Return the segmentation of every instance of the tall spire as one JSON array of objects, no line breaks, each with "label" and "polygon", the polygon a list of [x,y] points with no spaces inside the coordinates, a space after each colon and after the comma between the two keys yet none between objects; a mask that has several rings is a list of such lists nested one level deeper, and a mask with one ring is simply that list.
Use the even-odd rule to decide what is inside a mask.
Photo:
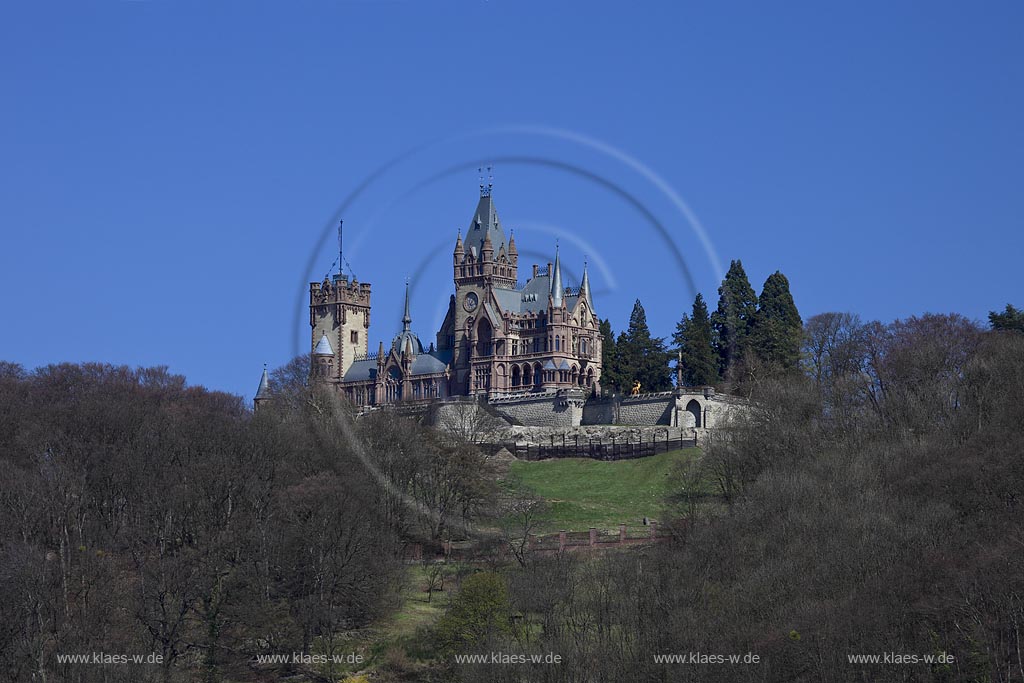
[{"label": "tall spire", "polygon": [[269,379],[266,364],[264,364],[263,372],[262,375],[255,398],[257,400],[269,398],[270,394]]},{"label": "tall spire", "polygon": [[580,298],[585,301],[592,307],[592,303],[591,296],[587,262],[585,259],[582,279],[580,289]]},{"label": "tall spire", "polygon": [[409,332],[410,330],[411,319],[409,301],[409,282],[407,278],[406,282],[405,295],[404,314],[402,320],[404,332]]},{"label": "tall spire", "polygon": [[551,278],[551,292],[552,302],[555,307],[562,307],[564,289],[562,283],[560,268],[560,263],[559,248],[556,241],[556,255]]}]

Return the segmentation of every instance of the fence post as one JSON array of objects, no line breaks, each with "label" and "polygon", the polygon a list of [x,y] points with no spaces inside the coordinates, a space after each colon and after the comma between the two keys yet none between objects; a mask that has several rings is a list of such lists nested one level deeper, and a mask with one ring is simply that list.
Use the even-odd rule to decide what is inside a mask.
[{"label": "fence post", "polygon": [[589,530],[589,545],[593,548],[597,543],[597,529],[592,526]]},{"label": "fence post", "polygon": [[567,543],[567,533],[564,529],[559,532],[559,552],[564,551]]},{"label": "fence post", "polygon": [[626,540],[626,523],[620,523],[619,528],[619,544],[625,544]]}]

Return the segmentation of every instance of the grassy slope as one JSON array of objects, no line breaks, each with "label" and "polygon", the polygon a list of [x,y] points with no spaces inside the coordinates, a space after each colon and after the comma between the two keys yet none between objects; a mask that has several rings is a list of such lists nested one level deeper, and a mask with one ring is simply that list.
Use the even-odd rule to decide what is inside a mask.
[{"label": "grassy slope", "polygon": [[607,462],[585,459],[557,459],[529,462],[520,460],[511,464],[512,484],[533,492],[548,501],[551,507],[545,518],[542,531],[548,532],[561,530],[584,531],[590,527],[613,530],[621,523],[636,525],[641,523],[643,516],[659,519],[669,474],[676,463],[695,456],[700,451],[690,448],[638,459]]}]

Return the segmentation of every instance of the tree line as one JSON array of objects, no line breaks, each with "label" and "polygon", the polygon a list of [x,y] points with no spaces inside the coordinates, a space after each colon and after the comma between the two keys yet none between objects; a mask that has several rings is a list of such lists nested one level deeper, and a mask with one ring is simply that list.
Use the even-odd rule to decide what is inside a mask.
[{"label": "tree line", "polygon": [[[357,420],[334,395],[306,385],[309,360],[303,357],[273,373],[276,401],[254,415],[239,397],[190,385],[164,368],[138,369],[97,364],[47,366],[30,372],[14,364],[0,363],[0,660],[0,679],[7,681],[215,681],[287,676],[297,673],[290,663],[267,670],[254,665],[259,654],[331,653],[342,646],[341,635],[363,627],[394,606],[401,580],[403,549],[410,542],[439,544],[454,529],[472,522],[495,491],[487,460],[475,448],[409,422],[376,415]],[[58,656],[90,653],[159,655],[159,663],[94,666],[62,662]]]},{"label": "tree line", "polygon": [[636,382],[640,382],[642,391],[665,391],[673,388],[672,367],[673,362],[684,387],[726,384],[729,391],[745,393],[755,377],[792,370],[799,362],[802,333],[802,320],[792,297],[788,280],[779,270],[768,277],[758,297],[751,285],[740,260],[733,260],[720,288],[717,309],[710,313],[703,295],[698,292],[689,313],[684,313],[669,344],[651,334],[640,299],[635,302],[627,328],[616,337],[608,319],[602,320],[599,326],[603,339],[602,383],[611,392],[628,393]]},{"label": "tree line", "polygon": [[[809,319],[799,343],[800,361],[795,371],[758,378],[749,410],[713,434],[703,456],[682,464],[671,481],[664,519],[675,540],[643,551],[594,557],[530,555],[478,581],[487,589],[461,595],[439,635],[452,652],[560,653],[560,666],[450,666],[450,679],[469,682],[672,681],[988,681],[1008,683],[1024,679],[1024,555],[1021,551],[1024,474],[1020,453],[1024,450],[1024,320],[1011,309],[991,316],[989,330],[959,315],[922,315],[882,324],[845,313],[825,313]],[[658,662],[656,654],[758,655],[758,665],[683,665]],[[856,664],[850,657],[888,653],[931,658],[914,664]],[[452,632],[452,621],[474,627]]]}]

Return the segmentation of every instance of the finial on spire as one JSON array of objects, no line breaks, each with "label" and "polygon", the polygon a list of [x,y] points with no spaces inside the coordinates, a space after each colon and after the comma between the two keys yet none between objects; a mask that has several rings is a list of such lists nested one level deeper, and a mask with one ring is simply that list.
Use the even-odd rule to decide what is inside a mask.
[{"label": "finial on spire", "polygon": [[404,313],[402,321],[403,325],[403,331],[406,332],[410,331],[411,320],[409,302],[409,279],[407,276],[406,280]]},{"label": "finial on spire", "polygon": [[490,165],[486,166],[488,175],[487,183],[484,182],[483,167],[478,167],[479,180],[480,196],[483,197],[490,197],[493,186],[493,167]]},{"label": "finial on spire", "polygon": [[551,277],[550,293],[552,298],[552,302],[555,307],[562,307],[564,290],[562,283],[560,265],[559,246],[556,238],[556,254]]}]

